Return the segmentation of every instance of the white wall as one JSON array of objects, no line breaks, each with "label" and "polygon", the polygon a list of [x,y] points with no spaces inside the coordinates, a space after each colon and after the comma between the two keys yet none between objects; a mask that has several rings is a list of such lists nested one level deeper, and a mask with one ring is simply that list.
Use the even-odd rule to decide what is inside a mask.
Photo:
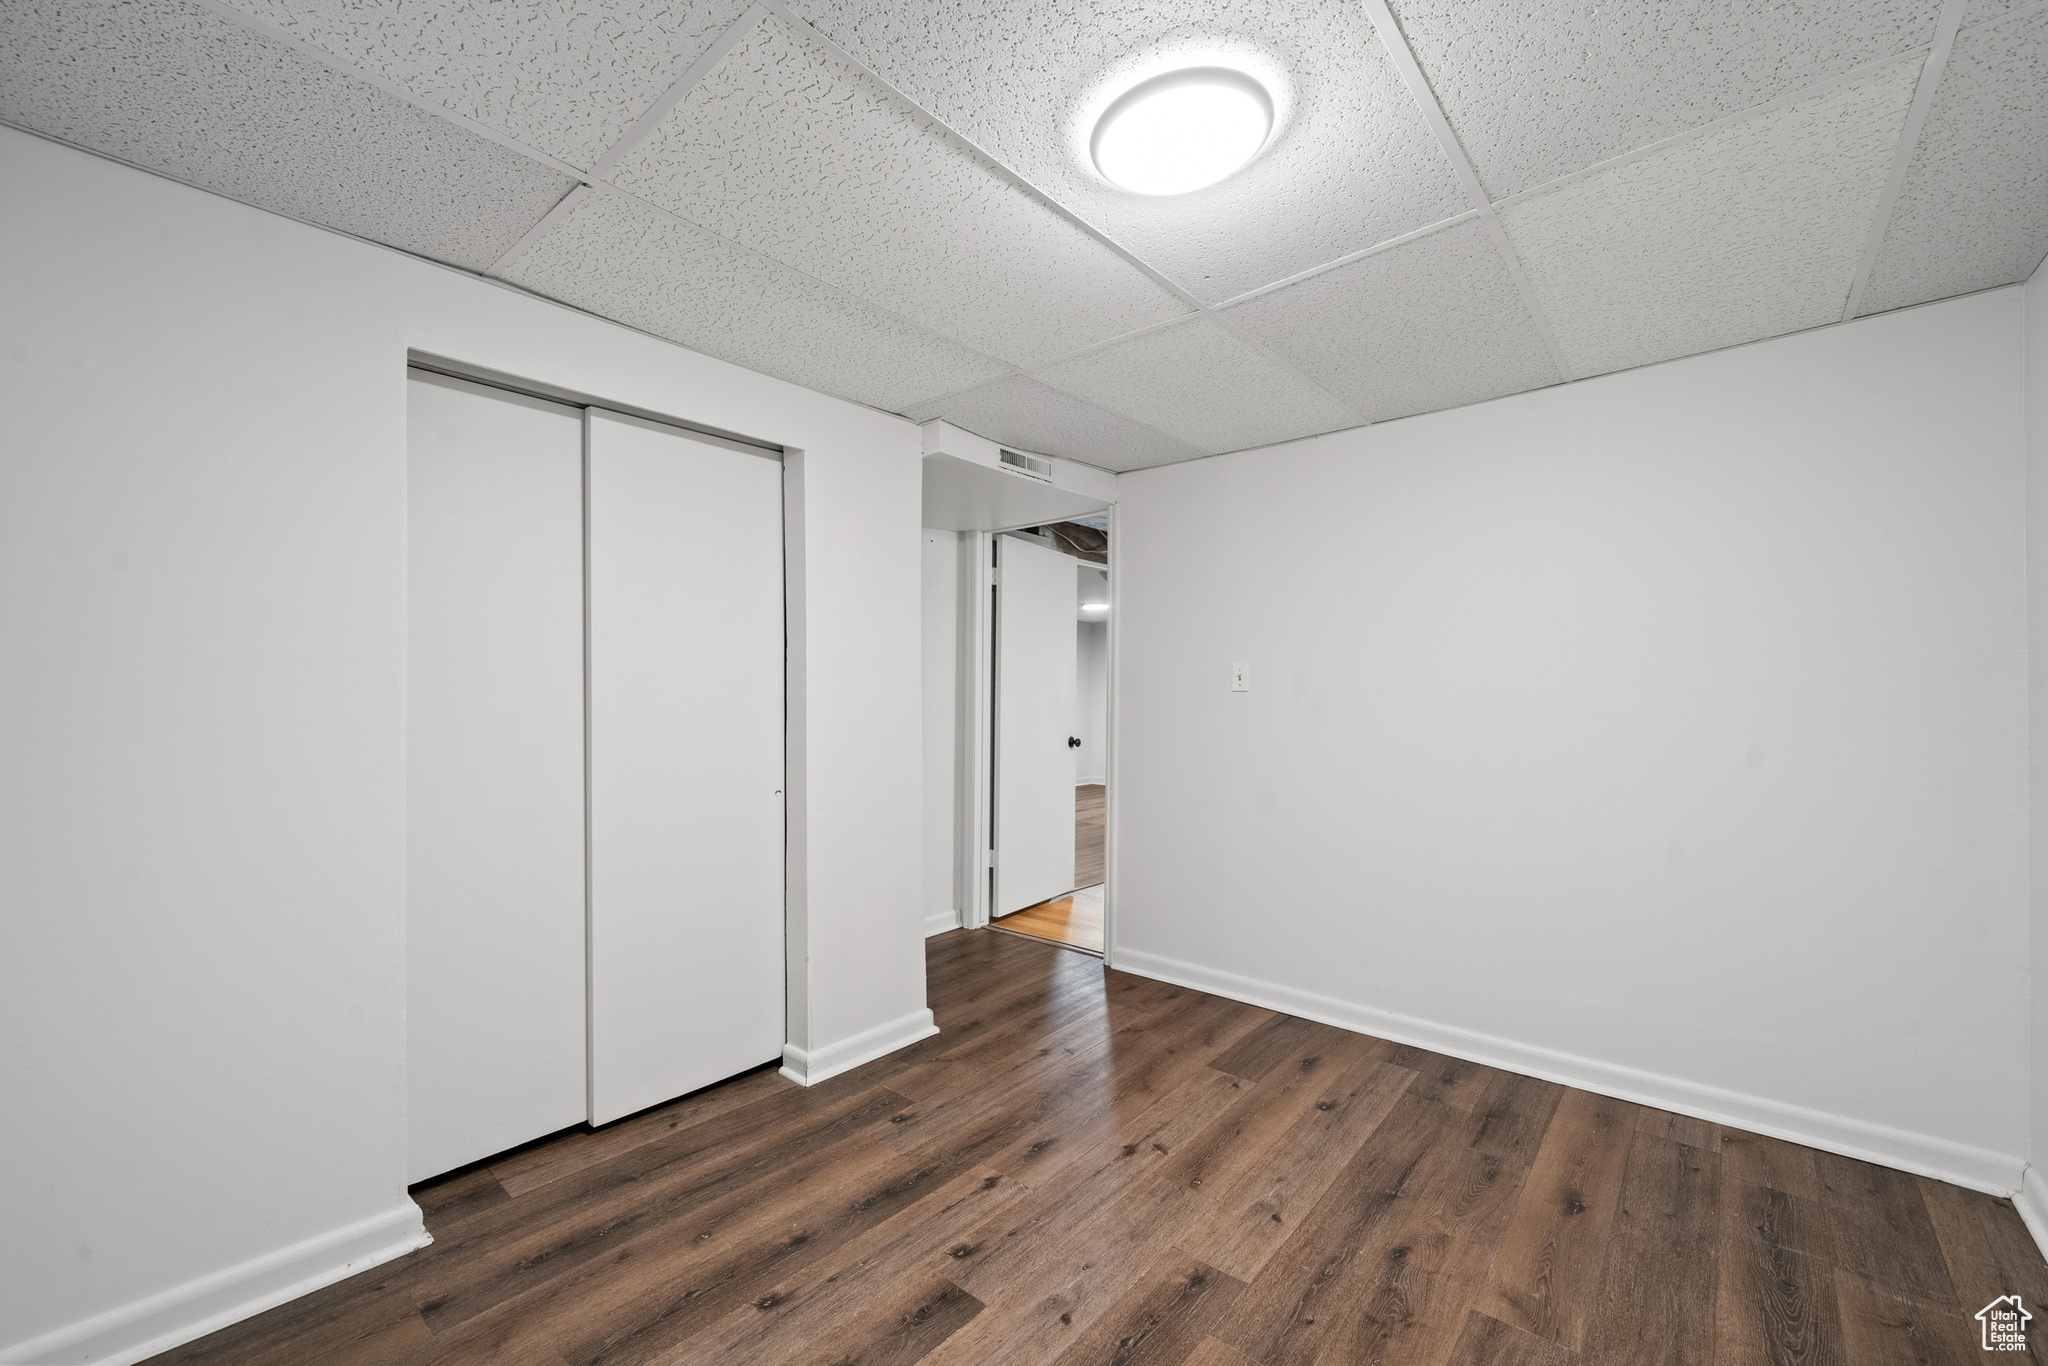
[{"label": "white wall", "polygon": [[9,130],[0,130],[0,374],[6,383],[0,462],[0,884],[0,1026],[8,1120],[0,1129],[0,1359],[25,1339],[114,1360],[411,1245],[420,1222],[404,1191],[403,699],[406,352],[412,347],[800,448],[791,460],[792,1064],[817,1075],[929,1030],[920,946],[918,433],[909,423],[733,367],[443,268],[281,219]]},{"label": "white wall", "polygon": [[[1120,696],[1119,778],[1118,964],[1610,1090],[2009,1190],[2028,1149],[2026,473],[2021,411],[2022,290],[2014,288],[1425,417],[1120,478]],[[1253,692],[1228,691],[1231,661],[1251,661]]]},{"label": "white wall", "polygon": [[923,767],[923,902],[926,934],[943,932],[959,925],[957,796],[960,665],[959,640],[961,534],[957,532],[927,529],[923,532],[922,631]]},{"label": "white wall", "polygon": [[[2031,807],[2030,954],[2048,953],[2048,267],[2038,267],[2025,287],[2024,369],[2029,531],[2029,636],[2032,667],[2029,680],[2030,746],[2033,798]],[[2030,1093],[2031,1162],[2022,1194],[2016,1203],[2044,1251],[2048,1253],[2048,1183],[2041,1168],[2048,1167],[2048,964],[2031,971]]]},{"label": "white wall", "polygon": [[1105,735],[1108,673],[1107,621],[1077,621],[1077,700],[1076,735],[1084,742],[1075,752],[1075,780],[1077,784],[1099,784],[1105,781],[1106,765]]}]

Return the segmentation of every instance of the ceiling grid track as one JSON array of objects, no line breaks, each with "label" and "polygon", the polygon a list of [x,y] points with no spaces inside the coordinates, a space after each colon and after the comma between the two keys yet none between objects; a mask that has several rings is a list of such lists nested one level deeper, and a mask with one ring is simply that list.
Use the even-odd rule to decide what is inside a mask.
[{"label": "ceiling grid track", "polygon": [[1479,209],[1469,209],[1412,230],[1225,299],[1215,306],[1220,309],[1243,304],[1335,270],[1472,220],[1480,214]]},{"label": "ceiling grid track", "polygon": [[593,165],[587,175],[554,208],[486,270],[487,274],[499,273],[568,217],[576,204],[586,197],[593,182],[605,180],[617,163],[654,132],[681,101],[739,44],[769,15],[759,4],[753,5],[734,21],[661,97],[657,99]]},{"label": "ceiling grid track", "polygon": [[1938,20],[1934,42],[1928,54],[1894,153],[1891,171],[1875,211],[1865,246],[1843,308],[1842,321],[1852,320],[1859,309],[1903,187],[1940,80],[1967,7],[1967,0],[1946,0]]},{"label": "ceiling grid track", "polygon": [[1436,135],[1443,150],[1522,297],[1527,310],[1561,378],[1569,383],[1574,377],[1552,327],[1477,176],[1385,0],[1361,0],[1377,32],[1408,91]]},{"label": "ceiling grid track", "polygon": [[1369,425],[1370,421],[1355,405],[1337,395],[1322,384],[1295,367],[1248,333],[1227,317],[1203,304],[1199,314],[1230,334],[1242,344],[1263,357],[1272,365],[1296,378],[1326,397],[1344,413],[1356,419],[1358,425]]},{"label": "ceiling grid track", "polygon": [[1036,378],[1041,373],[1118,345],[1175,327],[1202,315],[1198,313],[1178,315],[1133,329],[1018,368],[1020,373]]},{"label": "ceiling grid track", "polygon": [[1959,31],[1958,36],[1975,34],[1994,27],[2030,17],[2048,8],[2048,0],[2033,0],[2033,3],[2023,4],[1995,17],[1983,20]]},{"label": "ceiling grid track", "polygon": [[595,179],[605,179],[623,158],[654,132],[682,100],[704,80],[720,62],[770,15],[760,4],[753,4],[729,26],[662,96],[656,100],[592,166],[590,176]]},{"label": "ceiling grid track", "polygon": [[592,192],[589,182],[579,182],[545,215],[516,242],[481,273],[492,276],[503,270],[543,238],[572,213],[576,205]]}]

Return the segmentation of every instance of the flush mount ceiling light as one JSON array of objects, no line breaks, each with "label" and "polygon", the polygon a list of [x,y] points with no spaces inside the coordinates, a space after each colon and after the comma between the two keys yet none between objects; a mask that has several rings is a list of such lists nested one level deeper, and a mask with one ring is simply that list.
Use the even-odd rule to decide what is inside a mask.
[{"label": "flush mount ceiling light", "polygon": [[1109,604],[1100,602],[1081,603],[1081,610],[1088,611],[1104,611],[1108,610]]},{"label": "flush mount ceiling light", "polygon": [[1109,104],[1095,123],[1089,149],[1098,170],[1114,184],[1136,193],[1155,196],[1184,194],[1220,182],[1251,160],[1266,143],[1274,124],[1274,102],[1264,86],[1243,71],[1207,65],[1171,71],[1138,83]]}]

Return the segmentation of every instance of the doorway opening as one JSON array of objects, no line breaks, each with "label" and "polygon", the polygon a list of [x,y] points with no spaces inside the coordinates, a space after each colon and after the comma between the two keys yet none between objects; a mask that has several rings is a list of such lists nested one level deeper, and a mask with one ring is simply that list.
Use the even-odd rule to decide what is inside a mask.
[{"label": "doorway opening", "polygon": [[1109,654],[1108,516],[1099,513],[995,537],[997,569],[992,747],[995,853],[992,909],[994,926],[1100,956],[1104,950],[1104,912]]}]

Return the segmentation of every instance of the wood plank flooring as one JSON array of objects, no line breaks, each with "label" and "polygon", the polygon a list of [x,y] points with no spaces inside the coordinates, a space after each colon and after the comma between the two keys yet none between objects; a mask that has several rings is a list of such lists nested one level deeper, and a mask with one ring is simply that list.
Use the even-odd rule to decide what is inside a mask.
[{"label": "wood plank flooring", "polygon": [[218,1366],[1039,1366],[1949,1366],[1980,1362],[1975,1310],[2008,1292],[2042,1313],[2048,1271],[2008,1202],[1847,1159],[1432,1054],[1114,971],[1087,957],[1002,933],[955,931],[927,941],[930,999],[942,1033],[807,1091],[763,1070],[596,1132],[575,1132],[417,1189],[435,1245],[156,1358]]},{"label": "wood plank flooring", "polygon": [[1085,888],[1102,884],[1106,879],[1106,786],[1099,784],[1077,786],[1075,790],[1076,820],[1075,852],[1076,886]]},{"label": "wood plank flooring", "polygon": [[1068,945],[1098,955],[1103,952],[1103,888],[1099,885],[1081,889],[1062,897],[1028,907],[998,919],[995,923],[1004,930],[1030,935]]}]

